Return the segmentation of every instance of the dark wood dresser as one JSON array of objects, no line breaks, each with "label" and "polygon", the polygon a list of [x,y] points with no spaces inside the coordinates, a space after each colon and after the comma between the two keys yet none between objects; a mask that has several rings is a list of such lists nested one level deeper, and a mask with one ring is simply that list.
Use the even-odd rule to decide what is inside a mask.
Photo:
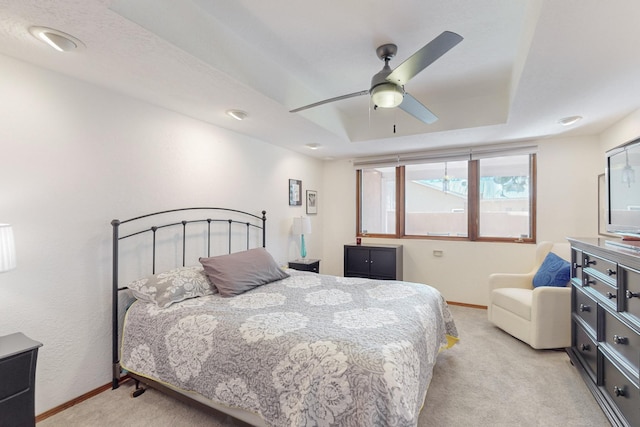
[{"label": "dark wood dresser", "polygon": [[349,245],[344,245],[344,277],[362,277],[375,279],[392,280],[403,280],[403,267],[402,245],[360,245],[353,244]]},{"label": "dark wood dresser", "polygon": [[572,248],[572,345],[569,350],[569,356],[582,375],[584,380],[613,426],[640,426],[640,241],[636,250],[619,245],[623,241],[613,238],[576,239],[569,238]]}]

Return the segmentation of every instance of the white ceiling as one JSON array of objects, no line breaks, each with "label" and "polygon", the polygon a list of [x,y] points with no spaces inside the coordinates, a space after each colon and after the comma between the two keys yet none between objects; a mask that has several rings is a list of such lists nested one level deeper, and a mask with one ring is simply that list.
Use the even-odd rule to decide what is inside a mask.
[{"label": "white ceiling", "polygon": [[[284,0],[0,0],[0,53],[138,98],[198,119],[319,158],[348,158],[458,146],[499,143],[560,135],[596,134],[640,107],[640,39],[636,30],[640,16],[639,0],[529,0],[432,0],[360,1],[326,0],[313,2]],[[446,29],[464,36],[463,41],[405,85],[405,89],[437,115],[440,120],[428,126],[399,109],[373,111],[368,95],[349,99],[290,114],[291,109],[336,96],[369,89],[371,77],[383,67],[374,50],[381,44],[395,43],[399,53],[390,63],[392,69]],[[56,52],[30,35],[28,28],[33,25],[50,27],[74,35],[86,45],[83,49],[65,53]],[[583,115],[583,121],[566,128],[556,123],[561,117]],[[248,111],[249,117],[241,122],[224,115],[229,108]],[[320,144],[318,150],[309,150],[305,144]]]}]

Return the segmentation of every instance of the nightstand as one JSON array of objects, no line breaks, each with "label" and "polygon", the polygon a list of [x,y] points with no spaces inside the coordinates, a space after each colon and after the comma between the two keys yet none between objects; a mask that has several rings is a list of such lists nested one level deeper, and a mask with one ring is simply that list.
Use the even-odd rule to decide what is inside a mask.
[{"label": "nightstand", "polygon": [[319,269],[320,259],[298,259],[300,260],[289,261],[288,266],[289,268],[301,271],[307,271],[312,272],[319,273]]},{"label": "nightstand", "polygon": [[20,332],[0,337],[0,424],[4,427],[12,427],[35,426],[35,407],[34,400],[36,364],[38,348],[42,346],[42,343],[32,340]]}]

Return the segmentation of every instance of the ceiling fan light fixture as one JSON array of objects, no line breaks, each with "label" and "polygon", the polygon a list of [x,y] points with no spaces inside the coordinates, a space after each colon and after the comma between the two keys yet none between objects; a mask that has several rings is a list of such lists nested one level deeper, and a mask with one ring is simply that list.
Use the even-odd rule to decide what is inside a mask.
[{"label": "ceiling fan light fixture", "polygon": [[35,26],[29,28],[29,32],[37,39],[44,42],[54,49],[60,52],[67,52],[84,47],[84,44],[78,39],[61,31],[45,27]]},{"label": "ceiling fan light fixture", "polygon": [[396,107],[402,103],[404,95],[404,93],[401,87],[393,83],[387,82],[389,83],[383,83],[376,86],[371,89],[371,97],[374,104],[379,107],[384,108],[392,108]]}]

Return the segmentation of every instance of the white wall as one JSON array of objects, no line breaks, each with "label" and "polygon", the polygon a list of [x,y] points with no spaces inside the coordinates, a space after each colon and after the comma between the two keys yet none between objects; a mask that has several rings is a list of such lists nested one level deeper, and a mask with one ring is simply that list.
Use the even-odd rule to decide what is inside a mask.
[{"label": "white wall", "polygon": [[[603,172],[601,159],[603,155],[597,137],[576,137],[572,138],[557,138],[534,141],[538,144],[537,203],[537,240],[565,241],[566,236],[592,237],[597,235],[597,175]],[[393,240],[365,238],[362,243],[395,243],[403,245],[403,267],[405,280],[429,284],[440,290],[447,300],[470,304],[487,305],[487,276],[494,272],[525,272],[529,270],[535,249],[534,245],[515,243],[457,242],[440,240],[406,239]],[[356,196],[355,173],[351,162],[341,161],[325,167],[325,196],[342,209],[323,210],[323,222],[337,226],[325,231],[323,264],[325,273],[341,275],[343,271],[342,246],[354,242],[355,230],[355,204]],[[443,250],[443,257],[434,257],[433,250]]]},{"label": "white wall", "polygon": [[[110,339],[111,320],[110,305],[111,221],[161,210],[193,206],[231,207],[259,214],[264,208],[267,212],[267,247],[279,263],[296,257],[299,253],[298,240],[290,235],[292,217],[304,214],[304,207],[288,207],[288,178],[302,179],[304,188],[317,189],[322,198],[322,162],[54,73],[0,55],[0,94],[0,221],[13,224],[17,250],[18,269],[0,275],[0,336],[20,331],[44,344],[39,353],[36,388],[36,413],[41,413],[110,382]],[[323,241],[314,234],[308,238],[308,254],[319,257]],[[314,230],[321,230],[322,204],[320,200],[320,214],[312,217]]]}]

